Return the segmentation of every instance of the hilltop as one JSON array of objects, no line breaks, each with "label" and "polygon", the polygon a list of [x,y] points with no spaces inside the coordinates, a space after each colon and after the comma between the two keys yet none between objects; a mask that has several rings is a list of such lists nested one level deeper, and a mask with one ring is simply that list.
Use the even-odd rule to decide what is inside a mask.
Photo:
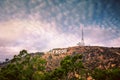
[{"label": "hilltop", "polygon": [[[32,56],[38,55],[43,56],[41,57],[47,61],[46,68],[49,71],[53,70],[54,69],[55,69],[60,66],[60,61],[65,57],[69,55],[70,56],[77,55],[75,54],[80,54],[84,57],[82,57],[82,61],[85,67],[90,69],[91,70],[96,69],[94,68],[104,69],[108,69],[116,67],[119,67],[120,69],[120,47],[108,47],[92,46],[73,46],[75,47],[61,48],[56,48],[49,51],[45,53],[43,52],[30,53],[31,57]],[[10,62],[10,61],[6,62],[0,64],[1,67],[4,66]]]},{"label": "hilltop", "polygon": [[116,67],[120,67],[120,49],[118,46],[117,48],[113,47],[107,47],[91,46],[77,46],[73,47],[63,48],[58,48],[51,50],[44,55],[42,57],[47,60],[47,66],[46,66],[48,71],[56,68],[59,66],[60,66],[60,62],[64,57],[68,55],[72,56],[76,54],[82,54],[83,57],[82,60],[85,67],[90,69],[91,70],[95,69],[96,68],[104,69],[108,69]]}]

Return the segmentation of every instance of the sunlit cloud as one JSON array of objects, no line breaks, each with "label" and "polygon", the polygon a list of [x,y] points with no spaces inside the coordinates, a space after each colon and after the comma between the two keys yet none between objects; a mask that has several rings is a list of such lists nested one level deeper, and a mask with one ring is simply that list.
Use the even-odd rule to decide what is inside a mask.
[{"label": "sunlit cloud", "polygon": [[[2,41],[1,46],[0,48],[1,52],[4,51],[6,51],[2,53],[5,53],[8,55],[14,55],[20,51],[20,50],[25,49],[26,49],[31,52],[43,51],[47,51],[53,48],[61,47],[65,47],[76,46],[76,45],[80,40],[81,42],[81,26],[83,27],[84,31],[84,35],[85,43],[86,45],[101,46],[119,46],[120,36],[119,38],[111,39],[113,35],[117,33],[116,32],[114,29],[110,28],[102,28],[98,26],[89,26],[85,27],[81,24],[79,27],[75,28],[72,25],[70,29],[68,30],[72,32],[70,33],[64,32],[59,28],[58,28],[54,22],[52,23],[41,23],[40,21],[24,20],[16,20],[12,21],[1,23],[0,27],[1,27],[1,28],[0,32],[4,33],[0,35],[1,40],[4,40],[5,38],[5,41]],[[7,44],[5,43],[6,40]],[[2,45],[2,43],[3,43],[5,44]],[[3,26],[5,27],[2,27],[1,26]],[[109,40],[110,39],[112,40]],[[107,40],[109,41],[106,41]],[[3,46],[5,47],[2,47]]]},{"label": "sunlit cloud", "polygon": [[[5,59],[5,55],[7,57],[11,57],[16,54],[18,54],[20,50],[25,49],[26,49],[30,52],[44,51],[48,51],[53,48],[64,47],[76,46],[77,43],[81,41],[81,30],[83,26],[84,34],[84,38],[86,46],[88,45],[95,46],[117,47],[119,47],[120,45],[120,31],[119,24],[120,26],[119,13],[119,5],[113,1],[112,0],[104,3],[100,2],[102,1],[98,1],[90,0],[92,1],[86,0],[72,0],[68,1],[60,0],[12,0],[1,0],[0,3],[0,14],[1,12],[0,19],[0,57],[1,55],[0,60],[1,60]],[[113,8],[112,3],[116,4]]]}]

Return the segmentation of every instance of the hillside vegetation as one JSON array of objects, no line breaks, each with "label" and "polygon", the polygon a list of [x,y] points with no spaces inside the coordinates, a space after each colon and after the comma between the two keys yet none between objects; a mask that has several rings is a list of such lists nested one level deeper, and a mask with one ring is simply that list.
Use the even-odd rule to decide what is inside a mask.
[{"label": "hillside vegetation", "polygon": [[31,54],[29,53],[25,50],[20,51],[19,55],[13,56],[15,57],[11,60],[10,60],[8,64],[3,67],[0,68],[0,80],[119,80],[120,78],[120,48],[110,48],[104,47],[90,46],[92,47],[86,46],[81,46],[83,47],[78,46],[76,47],[71,47],[67,48],[67,52],[65,53],[59,54],[55,54],[47,52],[46,54],[37,53]]}]

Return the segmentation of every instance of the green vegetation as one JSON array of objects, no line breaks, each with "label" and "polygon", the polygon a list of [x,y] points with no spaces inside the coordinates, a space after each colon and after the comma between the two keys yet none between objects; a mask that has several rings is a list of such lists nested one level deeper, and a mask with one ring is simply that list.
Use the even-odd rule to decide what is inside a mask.
[{"label": "green vegetation", "polygon": [[120,69],[118,68],[112,68],[114,69],[103,70],[97,69],[96,68],[92,74],[92,77],[96,80],[104,80],[102,79],[107,80],[120,80]]},{"label": "green vegetation", "polygon": [[49,76],[44,79],[46,80],[60,80],[58,79],[63,80],[76,80],[85,79],[81,76],[84,74],[84,68],[81,60],[82,58],[82,56],[78,54],[79,55],[71,56],[67,56],[61,61],[60,66],[61,67],[56,68],[56,69],[49,73],[50,74],[46,76]]},{"label": "green vegetation", "polygon": [[[94,79],[97,80],[119,80],[120,78],[120,69],[116,68],[106,70],[96,69],[92,71],[90,71],[83,66],[82,59],[82,55],[78,54],[75,54],[71,56],[66,56],[62,61],[61,59],[60,65],[59,67],[55,69],[50,72],[47,72],[46,69],[46,64],[47,64],[46,60],[41,57],[41,55],[35,55],[33,56],[29,54],[28,53],[26,50],[21,50],[23,51],[20,51],[19,55],[15,55],[13,59],[12,59],[8,65],[0,69],[0,80],[87,80],[87,77],[90,76]],[[49,56],[50,60],[52,59],[52,56]],[[6,61],[8,61],[7,59]]]},{"label": "green vegetation", "polygon": [[10,63],[5,67],[2,68],[0,72],[0,80],[39,80],[38,77],[41,76],[43,75],[41,74],[43,74],[45,70],[45,66],[46,62],[44,59],[40,58],[40,56],[35,56],[33,57],[29,55],[31,54],[28,54],[26,50],[21,50],[23,51],[20,51],[19,55],[15,56],[14,57],[11,61],[11,63]]}]

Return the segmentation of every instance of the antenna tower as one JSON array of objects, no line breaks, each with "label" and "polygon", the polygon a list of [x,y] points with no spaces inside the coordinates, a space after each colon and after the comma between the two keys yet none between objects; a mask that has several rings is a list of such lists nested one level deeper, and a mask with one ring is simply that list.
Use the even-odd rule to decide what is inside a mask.
[{"label": "antenna tower", "polygon": [[81,38],[81,42],[80,42],[76,45],[83,46],[85,45],[84,40],[84,35],[83,28],[82,26],[81,36],[82,36]]},{"label": "antenna tower", "polygon": [[82,28],[82,36],[81,41],[81,45],[84,46],[84,38],[83,27]]}]

